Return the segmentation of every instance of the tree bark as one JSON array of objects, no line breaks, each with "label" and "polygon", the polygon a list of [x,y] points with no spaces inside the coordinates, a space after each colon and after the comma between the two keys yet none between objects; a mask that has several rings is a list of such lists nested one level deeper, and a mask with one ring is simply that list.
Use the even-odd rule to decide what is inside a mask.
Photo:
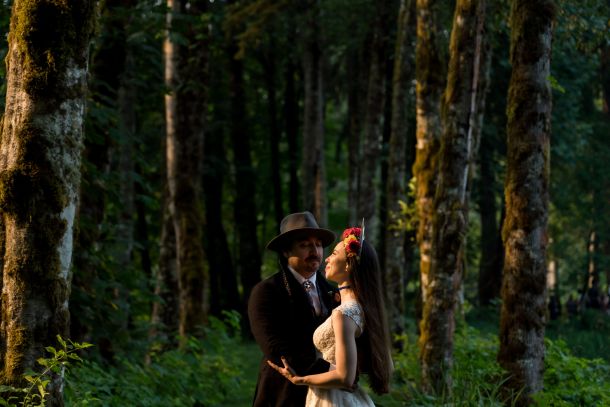
[{"label": "tree bark", "polygon": [[453,363],[453,337],[455,325],[455,310],[461,283],[461,268],[464,240],[467,230],[466,208],[468,201],[467,190],[471,156],[474,145],[473,130],[477,117],[477,103],[481,48],[485,10],[484,0],[458,0],[456,4],[451,37],[449,69],[446,89],[443,101],[442,121],[443,131],[439,161],[439,172],[432,224],[432,242],[429,278],[428,297],[424,304],[420,340],[422,368],[422,379],[424,388],[437,394],[450,394],[452,383],[450,371]]},{"label": "tree bark", "polygon": [[157,300],[153,302],[150,336],[154,340],[159,340],[170,348],[175,346],[175,333],[179,331],[179,319],[175,317],[180,314],[178,273],[175,230],[173,219],[169,210],[169,194],[168,187],[166,184],[163,202],[159,260],[155,281],[155,287],[154,292]]},{"label": "tree bark", "polygon": [[366,93],[363,84],[368,76],[363,63],[363,58],[359,49],[353,49],[348,53],[347,72],[348,82],[347,86],[348,92],[348,138],[347,142],[348,146],[348,206],[349,218],[348,222],[351,226],[357,224],[359,215],[358,207],[359,193],[359,181],[361,158],[360,145],[362,122],[362,105],[361,100],[365,99]]},{"label": "tree bark", "polygon": [[211,306],[210,311],[212,315],[220,316],[222,310],[242,310],[238,291],[237,274],[232,259],[223,222],[222,203],[224,176],[227,172],[228,164],[225,159],[225,152],[223,143],[222,132],[214,132],[207,134],[205,147],[206,155],[206,165],[204,179],[206,215],[206,227],[205,240],[210,270],[211,288]]},{"label": "tree bark", "polygon": [[407,174],[406,145],[407,147],[409,110],[408,95],[413,72],[412,61],[409,57],[411,53],[413,41],[412,37],[414,33],[410,28],[414,19],[414,0],[401,0],[399,12],[393,76],[391,132],[389,147],[387,190],[388,214],[385,231],[386,251],[386,289],[388,312],[391,332],[395,335],[404,334],[404,325],[405,305],[404,292],[405,270],[408,266],[406,260],[404,251],[406,238],[406,231],[392,227],[396,222],[396,218],[400,216],[400,206],[399,201],[407,202],[406,188]]},{"label": "tree bark", "polygon": [[135,87],[133,83],[135,75],[133,55],[128,44],[125,46],[125,68],[121,78],[118,93],[119,129],[120,138],[118,148],[119,164],[119,188],[121,199],[120,222],[117,229],[117,241],[122,249],[119,255],[118,263],[121,268],[126,269],[131,266],[134,244],[134,232],[135,194],[134,175],[135,171],[133,150],[136,127],[135,107],[136,103]]},{"label": "tree bark", "polygon": [[284,116],[285,118],[285,131],[288,147],[289,183],[289,207],[290,213],[295,213],[301,210],[299,195],[299,181],[297,173],[298,169],[298,129],[299,125],[298,110],[298,104],[295,86],[296,67],[290,58],[287,64],[285,74]]},{"label": "tree bark", "polygon": [[[68,298],[69,300],[73,243],[73,228],[79,195],[81,154],[87,83],[89,41],[94,29],[95,3],[91,1],[75,1],[68,4],[15,0],[13,4],[8,42],[6,108],[2,123],[2,136],[0,144],[0,205],[4,238],[2,280],[2,324],[0,331],[1,384],[22,387],[25,383],[22,375],[28,370],[40,370],[37,359],[45,356],[45,346],[57,346],[56,335],[67,337],[69,328]],[[63,406],[63,372],[52,374],[46,406]]]},{"label": "tree bark", "polygon": [[376,15],[373,24],[373,36],[369,56],[370,57],[367,93],[365,104],[366,108],[363,126],[362,147],[361,159],[358,166],[359,170],[358,205],[358,218],[365,217],[367,229],[372,235],[372,240],[376,241],[375,235],[379,233],[377,208],[378,204],[377,192],[382,142],[383,116],[385,105],[386,39],[387,16],[389,4],[388,0],[380,0],[376,3]]},{"label": "tree bark", "polygon": [[[92,124],[96,131],[85,134],[83,154],[82,183],[79,202],[77,234],[73,261],[74,271],[72,286],[70,337],[76,342],[100,340],[110,342],[107,338],[93,338],[89,335],[91,326],[96,325],[96,320],[86,320],[88,315],[98,316],[104,301],[97,301],[93,294],[95,281],[106,277],[105,272],[95,262],[104,246],[102,236],[107,227],[104,227],[108,193],[106,183],[99,181],[108,176],[111,171],[111,157],[115,156],[112,152],[114,142],[110,132],[116,129],[114,119],[116,110],[121,77],[125,70],[127,27],[126,17],[127,11],[132,5],[130,1],[110,0],[105,2],[102,10],[99,24],[101,28],[96,47],[92,51],[90,71],[90,96],[93,102],[89,112],[104,112],[105,119],[93,120],[84,120]],[[94,308],[94,312],[86,312],[85,307]],[[111,330],[120,329],[117,324]]]},{"label": "tree bark", "polygon": [[303,208],[313,213],[321,227],[327,224],[326,177],[324,150],[324,103],[322,50],[319,20],[319,0],[307,0],[307,14],[305,31],[303,40],[304,44],[303,59],[304,83],[304,112],[302,156],[302,186]]},{"label": "tree bark", "polygon": [[505,185],[506,207],[506,217],[502,231],[505,250],[501,308],[499,363],[510,375],[505,383],[506,388],[520,392],[518,403],[523,404],[530,402],[529,396],[542,389],[544,360],[545,290],[548,205],[551,103],[552,95],[549,82],[552,34],[556,10],[553,1],[545,0],[528,1],[516,0],[512,4],[510,21],[511,29],[511,44],[510,61],[512,66],[507,109],[507,176]]},{"label": "tree bark", "polygon": [[431,228],[434,196],[436,188],[436,178],[441,131],[440,112],[441,95],[444,89],[446,77],[446,60],[442,38],[442,29],[439,19],[439,10],[444,3],[437,0],[417,0],[416,8],[417,12],[416,78],[416,137],[417,141],[415,163],[413,167],[413,175],[416,180],[416,201],[417,213],[419,221],[417,235],[420,257],[421,299],[422,303],[426,302],[428,298],[431,242],[432,237]]},{"label": "tree bark", "polygon": [[[203,200],[201,184],[205,117],[207,102],[207,74],[208,56],[207,33],[195,25],[194,20],[180,17],[189,15],[198,16],[204,10],[205,4],[203,0],[190,3],[187,9],[185,0],[168,0],[167,28],[168,34],[164,42],[165,70],[165,81],[169,91],[165,97],[166,123],[166,158],[169,199],[168,205],[175,229],[178,280],[180,293],[179,332],[182,337],[194,334],[198,326],[206,323],[209,298],[209,277],[205,268],[205,258],[202,235],[203,221]],[[169,33],[179,33],[193,40],[187,45],[183,45],[173,40]]]},{"label": "tree bark", "polygon": [[237,265],[239,269],[243,291],[242,297],[243,303],[242,313],[245,311],[251,290],[260,280],[261,260],[257,234],[256,201],[256,174],[252,164],[250,136],[247,124],[246,99],[244,84],[244,63],[235,57],[238,49],[235,39],[231,38],[226,49],[229,60],[230,93],[231,101],[231,136],[235,168],[236,186],[234,206],[234,216],[239,244]]}]

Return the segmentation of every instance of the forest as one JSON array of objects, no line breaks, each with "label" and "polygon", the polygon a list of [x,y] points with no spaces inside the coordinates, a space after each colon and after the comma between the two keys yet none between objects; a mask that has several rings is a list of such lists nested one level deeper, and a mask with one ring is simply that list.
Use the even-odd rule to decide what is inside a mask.
[{"label": "forest", "polygon": [[610,406],[610,175],[610,26],[610,2],[606,0],[63,0],[4,0],[0,6],[0,54],[6,63],[0,65],[0,251],[0,405],[13,406],[251,406],[262,353],[252,337],[247,314],[248,300],[254,285],[278,272],[277,254],[264,248],[279,233],[281,220],[290,213],[311,211],[321,226],[337,233],[366,219],[367,239],[378,252],[395,369],[389,394],[371,394],[377,406],[492,405]]}]

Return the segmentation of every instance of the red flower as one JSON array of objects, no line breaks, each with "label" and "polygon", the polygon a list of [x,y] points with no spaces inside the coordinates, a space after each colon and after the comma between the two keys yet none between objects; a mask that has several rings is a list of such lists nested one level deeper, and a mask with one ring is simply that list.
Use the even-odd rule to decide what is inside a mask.
[{"label": "red flower", "polygon": [[348,228],[344,231],[342,236],[343,238],[344,239],[353,234],[354,235],[359,239],[361,236],[361,228],[355,227],[351,227],[353,228]]},{"label": "red flower", "polygon": [[359,252],[360,248],[360,243],[357,241],[352,241],[348,243],[347,251],[349,252],[357,254]]}]

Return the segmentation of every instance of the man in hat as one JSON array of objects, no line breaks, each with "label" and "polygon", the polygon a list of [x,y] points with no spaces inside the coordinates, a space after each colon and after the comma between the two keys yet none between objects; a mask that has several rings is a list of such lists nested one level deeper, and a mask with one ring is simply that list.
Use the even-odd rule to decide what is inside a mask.
[{"label": "man in hat", "polygon": [[335,234],[329,230],[320,228],[311,212],[289,214],[280,223],[280,234],[267,244],[267,249],[277,252],[279,256],[279,272],[259,283],[253,288],[248,305],[248,314],[253,335],[263,353],[254,399],[253,406],[301,407],[305,405],[307,387],[294,385],[266,363],[268,359],[281,366],[281,357],[285,357],[289,365],[300,375],[321,373],[329,370],[329,363],[318,357],[312,339],[314,330],[325,320],[337,304],[334,299],[335,291],[318,270],[323,261],[323,248],[331,244],[335,239]]}]

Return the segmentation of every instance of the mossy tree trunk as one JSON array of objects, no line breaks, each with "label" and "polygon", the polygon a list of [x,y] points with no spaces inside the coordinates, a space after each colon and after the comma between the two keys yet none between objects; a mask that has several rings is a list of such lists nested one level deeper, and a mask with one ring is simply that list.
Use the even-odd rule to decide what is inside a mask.
[{"label": "mossy tree trunk", "polygon": [[[202,168],[205,116],[207,105],[208,35],[206,26],[201,24],[199,17],[205,10],[207,1],[201,0],[189,2],[187,9],[185,0],[168,0],[167,28],[169,33],[164,42],[165,72],[166,85],[169,91],[165,97],[166,125],[166,165],[169,196],[168,206],[173,222],[176,241],[177,269],[179,292],[179,332],[182,337],[194,334],[198,326],[206,322],[209,302],[209,277],[206,270],[203,243],[203,228],[204,224],[202,184]],[[188,38],[189,42],[185,44],[178,38]]]},{"label": "mossy tree trunk", "polygon": [[[0,330],[1,385],[24,386],[23,374],[29,369],[41,370],[36,360],[46,355],[45,346],[57,346],[56,335],[67,337],[69,326],[68,304],[73,246],[73,225],[78,204],[81,155],[90,38],[94,28],[95,2],[86,0],[57,3],[15,0],[13,4],[8,42],[6,108],[2,124],[2,137],[0,145],[0,203],[4,238],[2,280],[2,323]],[[63,378],[61,374],[54,374],[48,388],[47,406],[63,406]]]},{"label": "mossy tree trunk", "polygon": [[386,251],[386,289],[388,312],[391,332],[397,336],[404,332],[405,301],[404,296],[405,269],[408,267],[404,252],[406,236],[406,231],[392,227],[401,213],[399,201],[406,202],[407,161],[406,156],[408,132],[409,107],[408,96],[413,73],[413,62],[409,57],[413,48],[413,38],[414,30],[410,29],[415,16],[414,0],[401,0],[399,10],[393,75],[391,133],[389,145],[387,190],[388,214],[385,231]]},{"label": "mossy tree trunk", "polygon": [[439,171],[432,223],[432,242],[428,288],[428,297],[424,304],[420,339],[423,387],[427,390],[439,394],[450,394],[452,382],[450,372],[453,362],[453,339],[455,324],[455,312],[461,281],[463,246],[467,228],[466,208],[468,203],[467,191],[471,157],[474,145],[473,132],[477,117],[478,86],[485,6],[484,0],[457,0],[455,8],[450,46],[450,57],[447,84],[443,100],[442,120],[443,128],[439,158]]},{"label": "mossy tree trunk", "polygon": [[504,385],[508,389],[520,392],[519,405],[530,402],[529,396],[543,388],[546,273],[545,257],[547,244],[548,195],[550,167],[551,91],[549,80],[552,36],[555,16],[555,3],[548,0],[513,0],[510,19],[511,31],[510,61],[512,66],[507,107],[507,175],[505,184],[506,214],[502,232],[505,249],[505,260],[503,274],[501,319],[500,324],[498,361],[509,375]]},{"label": "mossy tree trunk", "polygon": [[327,225],[326,178],[326,173],[324,151],[324,100],[323,77],[323,61],[322,40],[320,31],[321,27],[319,23],[320,15],[320,5],[319,0],[307,0],[307,5],[303,39],[304,102],[303,123],[302,166],[301,170],[302,186],[303,208],[312,212],[321,226]]},{"label": "mossy tree trunk", "polygon": [[442,27],[440,21],[440,9],[445,3],[437,0],[417,0],[416,6],[417,20],[416,71],[416,156],[413,168],[413,175],[416,179],[416,202],[418,221],[417,241],[419,248],[420,259],[421,301],[425,303],[428,297],[428,285],[431,249],[431,224],[436,181],[438,154],[441,133],[440,110],[441,97],[444,90],[446,78],[446,67],[445,44],[442,37]]}]

